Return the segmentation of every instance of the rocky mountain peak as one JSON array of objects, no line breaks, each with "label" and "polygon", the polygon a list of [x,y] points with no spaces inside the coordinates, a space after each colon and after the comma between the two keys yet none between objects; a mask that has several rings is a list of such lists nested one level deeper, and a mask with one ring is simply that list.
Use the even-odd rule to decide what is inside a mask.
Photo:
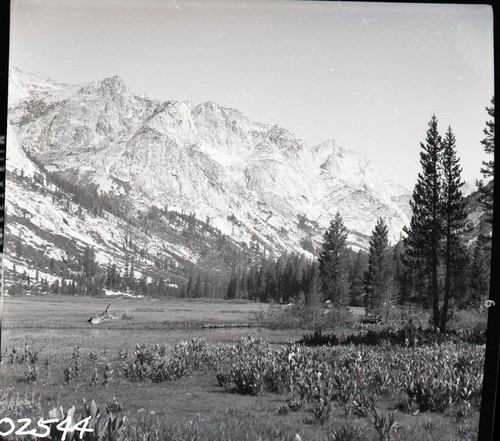
[{"label": "rocky mountain peak", "polygon": [[[119,75],[81,86],[64,87],[64,99],[50,106],[42,105],[49,95],[39,95],[40,110],[37,114],[24,105],[11,108],[11,120],[20,146],[54,169],[79,183],[85,175],[85,182],[98,185],[102,191],[124,194],[140,211],[152,205],[175,207],[186,212],[194,212],[201,220],[208,216],[217,228],[245,243],[257,241],[271,251],[302,251],[300,244],[304,239],[321,241],[321,235],[337,211],[341,212],[351,233],[351,243],[363,248],[379,216],[389,219],[394,238],[409,219],[398,204],[397,191],[385,186],[368,160],[354,151],[339,147],[332,139],[312,148],[290,131],[276,124],[268,125],[251,121],[238,110],[224,107],[211,101],[196,104],[180,101],[144,100],[131,93]],[[28,116],[29,124],[22,123]]]},{"label": "rocky mountain peak", "polygon": [[318,160],[318,163],[323,172],[330,173],[340,178],[352,180],[373,175],[374,177],[377,173],[372,163],[364,156],[354,150],[347,149],[338,145],[334,140],[329,140],[313,148]]},{"label": "rocky mountain peak", "polygon": [[210,101],[198,103],[193,106],[191,111],[192,115],[196,117],[205,118],[213,120],[218,120],[225,124],[229,124],[239,120],[245,124],[249,122],[247,118],[239,111],[236,109],[222,106],[217,103]]},{"label": "rocky mountain peak", "polygon": [[117,96],[121,96],[125,95],[129,93],[129,89],[121,78],[117,75],[111,77],[103,79],[103,80],[88,84],[84,86],[80,89],[80,94],[92,94],[97,93],[106,98],[113,98]]}]

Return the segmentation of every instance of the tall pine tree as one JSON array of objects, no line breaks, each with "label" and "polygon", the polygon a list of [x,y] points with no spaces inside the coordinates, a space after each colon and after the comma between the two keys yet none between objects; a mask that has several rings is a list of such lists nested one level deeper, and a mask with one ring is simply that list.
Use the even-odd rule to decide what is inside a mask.
[{"label": "tall pine tree", "polygon": [[487,297],[489,288],[489,266],[484,247],[482,241],[477,240],[472,253],[472,257],[468,273],[469,279],[469,298],[465,301],[463,306],[469,306],[478,307],[482,305],[483,299]]},{"label": "tall pine tree", "polygon": [[347,307],[349,303],[348,278],[346,263],[346,243],[348,231],[343,222],[342,216],[338,212],[334,220],[330,222],[330,226],[324,235],[324,240],[322,250],[319,257],[319,263],[320,277],[322,282],[324,295],[330,300],[335,308],[340,308]]},{"label": "tall pine tree", "polygon": [[388,229],[383,219],[379,218],[370,238],[370,245],[368,261],[368,268],[365,274],[365,285],[366,301],[365,305],[367,314],[380,313],[387,293],[389,274],[387,248],[388,250]]},{"label": "tall pine tree", "polygon": [[[479,202],[482,204],[485,215],[485,220],[492,225],[493,221],[493,184],[484,184],[482,180],[477,182],[478,189],[480,194],[479,197]],[[486,122],[486,127],[484,131],[485,138],[481,142],[486,153],[490,155],[494,155],[495,139],[495,121],[494,96],[491,101],[491,107],[487,108],[486,109],[489,115],[492,119]],[[483,175],[484,179],[494,179],[494,157],[487,161],[483,161],[481,171]]]},{"label": "tall pine tree", "polygon": [[434,328],[439,328],[440,324],[439,295],[438,274],[440,243],[442,233],[441,216],[441,190],[440,165],[443,148],[441,138],[438,132],[438,121],[434,114],[429,123],[425,144],[421,143],[420,161],[422,168],[415,186],[410,204],[412,211],[412,216],[409,228],[405,227],[404,231],[407,235],[404,242],[406,248],[405,255],[405,262],[414,270],[421,270],[427,277],[427,282],[429,302],[432,306],[432,315]]},{"label": "tall pine tree", "polygon": [[444,295],[440,323],[440,329],[444,333],[448,317],[448,311],[452,287],[457,278],[466,276],[460,270],[465,260],[466,251],[462,241],[462,236],[467,226],[467,214],[465,208],[465,201],[460,188],[465,184],[461,179],[461,169],[456,152],[456,141],[450,126],[444,138],[441,164],[442,174],[442,201],[441,205],[442,215],[442,226],[443,240],[442,257],[445,267]]}]

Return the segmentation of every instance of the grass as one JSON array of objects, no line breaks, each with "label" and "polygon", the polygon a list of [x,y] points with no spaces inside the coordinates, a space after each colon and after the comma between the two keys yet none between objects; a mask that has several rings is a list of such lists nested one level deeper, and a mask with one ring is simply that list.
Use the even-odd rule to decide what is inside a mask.
[{"label": "grass", "polygon": [[[192,439],[217,440],[293,440],[296,433],[304,440],[349,440],[340,430],[357,431],[354,440],[379,441],[369,417],[354,417],[335,406],[325,425],[315,424],[311,405],[297,412],[277,412],[289,397],[287,393],[272,393],[265,390],[257,396],[237,394],[232,388],[219,388],[214,372],[198,371],[180,379],[159,383],[127,380],[121,373],[120,351],[127,351],[130,361],[136,344],[165,344],[170,348],[178,342],[195,337],[205,338],[210,346],[228,344],[252,332],[270,343],[273,348],[298,340],[304,332],[300,330],[279,330],[234,328],[201,330],[200,323],[236,323],[255,321],[256,313],[265,306],[252,303],[199,300],[158,300],[119,298],[82,298],[49,296],[41,297],[5,298],[3,349],[8,349],[0,366],[0,417],[7,416],[41,418],[53,407],[62,406],[66,409],[75,404],[81,410],[81,399],[95,399],[101,408],[113,400],[122,403],[129,420],[129,435],[131,440],[142,439],[132,431],[143,426],[141,430],[154,432],[151,441]],[[445,441],[474,439],[478,420],[477,410],[458,425],[452,409],[441,413],[431,412],[414,414],[401,412],[396,413],[397,426],[390,439],[414,441],[435,440]],[[23,351],[27,342],[29,350],[40,351],[37,362],[38,374],[35,382],[26,381],[26,364],[10,363],[9,358],[13,346]],[[127,311],[135,317],[131,320],[119,320],[91,326],[87,321],[92,314],[103,310],[110,303],[110,313],[119,314]],[[81,375],[66,384],[64,370],[76,362],[73,356],[76,347],[80,348]],[[386,413],[396,405],[393,397],[377,403],[379,413]],[[106,363],[113,367],[114,373],[109,383],[103,386],[103,377]],[[99,379],[96,385],[92,384],[93,367],[97,368]]]},{"label": "grass", "polygon": [[254,320],[257,312],[267,309],[267,305],[250,302],[241,302],[221,301],[217,299],[191,299],[187,301],[179,299],[170,299],[164,300],[140,298],[118,297],[85,297],[49,295],[45,296],[17,297],[5,297],[4,306],[3,329],[86,329],[91,326],[87,321],[93,314],[103,312],[110,303],[109,313],[119,317],[126,311],[133,316],[133,320],[115,320],[92,326],[97,329],[170,329],[200,326],[205,323],[247,323]]}]

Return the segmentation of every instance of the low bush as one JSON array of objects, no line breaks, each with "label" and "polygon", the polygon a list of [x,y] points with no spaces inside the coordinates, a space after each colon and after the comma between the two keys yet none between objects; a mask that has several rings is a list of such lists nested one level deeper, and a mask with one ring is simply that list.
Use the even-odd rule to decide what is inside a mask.
[{"label": "low bush", "polygon": [[329,345],[333,346],[354,344],[374,346],[386,344],[407,347],[419,347],[430,346],[447,342],[459,342],[461,341],[476,344],[485,344],[486,340],[486,332],[480,328],[452,330],[446,333],[442,333],[437,330],[429,329],[416,328],[412,326],[407,326],[402,328],[384,327],[376,326],[378,327],[366,328],[350,333],[345,334],[333,332],[324,333],[320,330],[311,333],[307,333],[296,343],[311,346],[316,346]]},{"label": "low bush", "polygon": [[132,381],[137,380],[146,380],[154,382],[162,382],[181,378],[189,375],[192,371],[211,364],[212,356],[205,339],[199,339],[195,338],[187,342],[182,342],[176,345],[170,353],[165,345],[156,345],[152,347],[148,347],[144,345],[137,345],[134,353],[135,359],[131,361],[123,363],[123,370],[125,377]]},{"label": "low bush", "polygon": [[232,347],[227,347],[227,351],[216,373],[216,377],[220,386],[229,386],[233,385],[239,393],[246,395],[257,395],[263,390],[269,377],[274,358],[273,353],[266,342],[259,338],[250,336],[243,338]]},{"label": "low bush", "polygon": [[37,349],[33,348],[26,342],[22,349],[16,346],[9,348],[5,348],[5,349],[2,355],[2,359],[6,359],[12,364],[30,364],[35,365],[39,360],[40,355],[42,351],[42,347]]},{"label": "low bush", "polygon": [[260,314],[259,319],[260,325],[269,329],[300,329],[302,326],[302,321],[300,312],[296,304],[288,305],[281,305],[272,303],[266,312]]},{"label": "low bush", "polygon": [[486,331],[487,325],[488,311],[486,307],[481,309],[466,309],[454,311],[452,315],[448,325],[449,329],[454,330],[463,330],[479,332],[480,331]]},{"label": "low bush", "polygon": [[329,439],[332,441],[362,441],[366,439],[363,435],[360,429],[356,426],[344,426],[337,430],[333,430],[329,435]]}]

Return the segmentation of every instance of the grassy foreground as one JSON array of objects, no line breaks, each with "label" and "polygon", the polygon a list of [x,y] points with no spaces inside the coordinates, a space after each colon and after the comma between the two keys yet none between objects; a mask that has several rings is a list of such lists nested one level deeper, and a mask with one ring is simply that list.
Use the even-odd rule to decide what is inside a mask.
[{"label": "grassy foreground", "polygon": [[294,440],[297,433],[302,440],[473,440],[476,434],[484,347],[467,343],[408,348],[394,348],[387,345],[307,348],[287,345],[301,338],[302,331],[233,328],[201,330],[198,325],[207,321],[212,323],[249,322],[263,306],[249,303],[160,301],[140,299],[112,299],[110,312],[129,312],[134,319],[114,321],[93,326],[85,322],[91,315],[106,308],[109,299],[33,298],[7,298],[5,304],[5,330],[2,337],[3,362],[0,366],[0,418],[45,417],[52,408],[61,406],[65,411],[75,404],[77,415],[84,415],[83,398],[97,401],[103,420],[108,412],[126,416],[126,424],[117,440]]}]

